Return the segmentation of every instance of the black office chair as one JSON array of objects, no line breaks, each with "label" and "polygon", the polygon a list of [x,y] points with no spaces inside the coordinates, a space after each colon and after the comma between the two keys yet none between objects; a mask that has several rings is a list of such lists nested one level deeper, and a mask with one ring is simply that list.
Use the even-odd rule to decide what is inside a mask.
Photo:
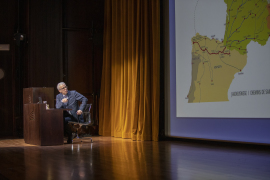
[{"label": "black office chair", "polygon": [[[92,104],[86,104],[85,109],[84,107],[83,113],[79,118],[79,122],[69,122],[69,124],[73,130],[75,134],[77,139],[79,139],[87,135],[92,135],[90,134],[92,127],[93,129],[93,123],[91,119],[91,114],[90,112]],[[92,138],[89,139],[91,139],[91,143],[93,142]]]}]

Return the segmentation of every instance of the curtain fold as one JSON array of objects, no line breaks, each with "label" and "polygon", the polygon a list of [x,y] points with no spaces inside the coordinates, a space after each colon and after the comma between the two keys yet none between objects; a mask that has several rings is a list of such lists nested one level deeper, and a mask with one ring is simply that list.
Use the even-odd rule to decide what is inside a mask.
[{"label": "curtain fold", "polygon": [[102,77],[99,108],[100,109],[99,130],[99,135],[111,136],[125,138],[130,138],[133,140],[158,140],[159,124],[160,70],[160,4],[159,0],[105,0],[104,40],[104,47]]}]

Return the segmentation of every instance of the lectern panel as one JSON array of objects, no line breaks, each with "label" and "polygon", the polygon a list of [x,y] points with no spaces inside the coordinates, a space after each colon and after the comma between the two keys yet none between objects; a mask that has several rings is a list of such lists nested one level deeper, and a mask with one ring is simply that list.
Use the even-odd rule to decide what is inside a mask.
[{"label": "lectern panel", "polygon": [[47,110],[41,109],[41,135],[42,133],[41,140],[42,144],[40,145],[54,145],[63,144],[63,110],[61,109],[55,109]]},{"label": "lectern panel", "polygon": [[37,145],[41,145],[40,138],[40,118],[39,105],[35,104],[26,104],[28,105],[24,105],[24,137],[25,143],[33,144]]},{"label": "lectern panel", "polygon": [[63,110],[61,109],[51,109],[47,110],[46,108],[46,104],[35,104],[31,103],[33,104],[24,104],[24,135],[25,143],[36,145],[62,145],[64,141],[63,138]]},{"label": "lectern panel", "polygon": [[54,106],[54,88],[50,87],[33,87],[31,88],[24,88],[23,91],[23,104],[34,103],[38,103],[39,101],[39,97],[43,98],[42,99],[42,101],[47,101],[47,104],[48,102],[50,108],[53,108]]}]

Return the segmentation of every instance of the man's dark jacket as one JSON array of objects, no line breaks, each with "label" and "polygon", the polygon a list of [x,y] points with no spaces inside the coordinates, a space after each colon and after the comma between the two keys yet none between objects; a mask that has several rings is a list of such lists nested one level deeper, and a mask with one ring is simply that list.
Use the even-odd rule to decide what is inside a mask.
[{"label": "man's dark jacket", "polygon": [[[83,111],[85,107],[88,100],[86,97],[76,91],[68,91],[67,95],[66,95],[68,99],[68,103],[64,103],[60,101],[65,98],[61,93],[56,96],[56,107],[57,109],[64,108],[73,109],[70,112],[73,117],[78,120],[78,116],[76,112],[79,110]],[[81,103],[80,107],[78,107],[78,101],[82,102]]]}]

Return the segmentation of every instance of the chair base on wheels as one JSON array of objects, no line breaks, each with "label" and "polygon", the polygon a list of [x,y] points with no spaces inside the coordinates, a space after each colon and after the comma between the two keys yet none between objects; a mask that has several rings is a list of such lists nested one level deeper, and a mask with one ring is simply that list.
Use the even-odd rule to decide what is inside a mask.
[{"label": "chair base on wheels", "polygon": [[[83,123],[73,122],[69,122],[68,124],[70,127],[72,131],[72,132],[76,133],[77,138],[79,139],[85,136],[91,136],[96,134],[97,132],[97,126],[95,126],[90,123],[91,124],[87,123]],[[89,139],[91,139],[91,143],[93,142],[92,138]]]}]

